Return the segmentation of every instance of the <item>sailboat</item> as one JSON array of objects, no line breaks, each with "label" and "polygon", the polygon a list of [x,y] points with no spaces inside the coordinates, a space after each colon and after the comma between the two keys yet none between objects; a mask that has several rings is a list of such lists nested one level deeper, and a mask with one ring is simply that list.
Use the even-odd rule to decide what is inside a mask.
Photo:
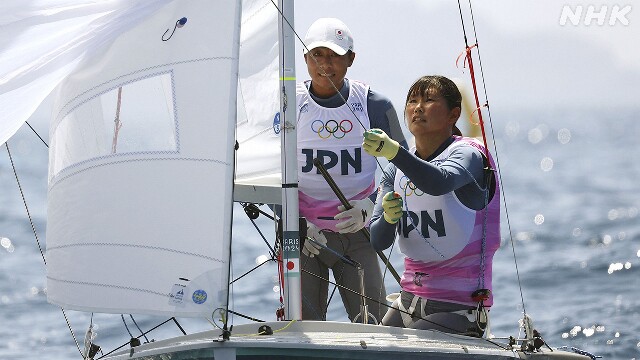
[{"label": "sailboat", "polygon": [[[60,69],[56,83],[50,131],[47,249],[47,300],[65,309],[95,313],[136,314],[207,318],[213,330],[142,344],[132,339],[130,347],[100,356],[91,325],[85,336],[82,353],[85,359],[388,359],[587,359],[595,357],[579,350],[565,351],[548,347],[537,334],[528,316],[523,319],[525,337],[503,340],[489,337],[477,338],[429,330],[403,329],[363,323],[301,321],[300,278],[300,244],[295,150],[296,146],[295,115],[295,45],[293,0],[241,2],[196,0],[133,1],[112,12],[94,37],[86,39],[92,54]],[[284,306],[279,320],[235,325],[230,323],[229,295],[233,202],[282,205],[281,255]],[[6,138],[20,123],[15,122],[1,130]],[[24,95],[18,86],[14,95]]]}]

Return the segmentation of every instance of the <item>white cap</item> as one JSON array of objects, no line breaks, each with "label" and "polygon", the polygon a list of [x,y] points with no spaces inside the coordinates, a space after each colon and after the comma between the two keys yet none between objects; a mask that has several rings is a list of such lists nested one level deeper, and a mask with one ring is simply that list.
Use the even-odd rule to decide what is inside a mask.
[{"label": "white cap", "polygon": [[325,47],[330,49],[339,55],[345,55],[349,50],[354,51],[353,38],[349,29],[341,20],[334,18],[320,18],[313,23],[309,28],[306,34],[304,42],[306,46],[304,50],[304,54],[313,49],[319,47]]}]

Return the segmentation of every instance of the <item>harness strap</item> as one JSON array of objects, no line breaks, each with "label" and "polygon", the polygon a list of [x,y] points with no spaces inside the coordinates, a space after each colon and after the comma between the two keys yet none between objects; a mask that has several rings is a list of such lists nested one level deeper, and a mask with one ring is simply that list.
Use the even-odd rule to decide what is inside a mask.
[{"label": "harness strap", "polygon": [[477,324],[480,329],[484,330],[488,322],[488,312],[484,306],[480,309],[474,309],[464,310],[452,311],[448,313],[461,315],[466,317],[468,321],[472,322]]},{"label": "harness strap", "polygon": [[[446,313],[454,314],[463,316],[471,323],[475,323],[479,330],[481,331],[480,336],[484,333],[488,333],[489,323],[489,316],[487,308],[483,306],[481,301],[475,309],[471,309],[451,311],[446,311]],[[408,328],[414,323],[413,315],[418,305],[418,301],[420,301],[420,316],[422,319],[426,318],[426,310],[427,301],[419,296],[412,294],[413,296],[409,308],[405,308],[402,301],[402,294],[396,299],[402,320],[404,326]]]},{"label": "harness strap", "polygon": [[[401,311],[400,313],[404,326],[408,328],[408,327],[414,323],[414,321],[411,314],[413,314],[417,303],[420,298],[419,296],[414,295],[410,305],[409,310],[405,308],[402,303],[402,294],[398,299],[398,307]],[[424,304],[421,304],[421,312],[424,318]]]},{"label": "harness strap", "polygon": [[489,327],[489,316],[487,308],[484,306],[482,302],[480,302],[477,307],[475,311],[474,309],[475,315],[475,321],[477,325],[481,330],[486,331]]},{"label": "harness strap", "polygon": [[448,313],[460,315],[466,317],[468,321],[473,322],[471,323],[476,322],[477,312],[476,310],[460,310],[456,311],[451,311]]}]

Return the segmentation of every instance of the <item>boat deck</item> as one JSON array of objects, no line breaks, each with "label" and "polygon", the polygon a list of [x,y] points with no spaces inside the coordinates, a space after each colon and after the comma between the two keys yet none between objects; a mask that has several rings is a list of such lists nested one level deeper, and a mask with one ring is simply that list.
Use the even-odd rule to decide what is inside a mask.
[{"label": "boat deck", "polygon": [[[232,359],[283,359],[287,360],[302,359],[390,359],[394,360],[415,359],[553,359],[588,359],[588,357],[561,351],[527,354],[515,350],[506,345],[488,340],[427,330],[419,330],[380,326],[334,322],[298,321],[294,322],[275,322],[246,324],[234,326],[229,340],[223,341],[220,329],[154,342],[114,354],[106,359],[136,359],[158,360],[209,359],[223,360]],[[269,334],[260,334],[260,327],[269,327]]]}]

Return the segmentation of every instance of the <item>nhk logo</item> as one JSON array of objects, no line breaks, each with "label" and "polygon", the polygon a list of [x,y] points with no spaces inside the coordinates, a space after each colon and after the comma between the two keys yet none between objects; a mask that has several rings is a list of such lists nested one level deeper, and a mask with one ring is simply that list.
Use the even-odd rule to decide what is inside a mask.
[{"label": "nhk logo", "polygon": [[583,25],[588,26],[594,23],[600,26],[607,24],[610,26],[614,26],[619,23],[625,26],[629,25],[629,20],[627,17],[632,9],[631,5],[620,6],[620,5],[609,6],[605,5],[599,6],[590,5],[586,6],[578,5],[574,7],[568,5],[564,5],[560,17],[559,24],[565,26],[568,22],[575,26]]}]

